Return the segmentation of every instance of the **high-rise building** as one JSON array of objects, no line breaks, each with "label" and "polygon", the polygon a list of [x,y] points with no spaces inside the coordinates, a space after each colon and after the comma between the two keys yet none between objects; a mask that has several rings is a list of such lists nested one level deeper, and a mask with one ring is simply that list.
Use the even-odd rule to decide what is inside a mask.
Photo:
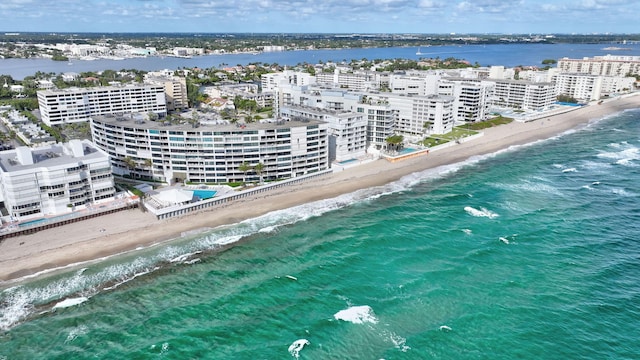
[{"label": "high-rise building", "polygon": [[[150,121],[128,116],[103,115],[91,118],[92,138],[96,145],[111,156],[114,173],[139,178],[144,178],[171,183],[182,181],[201,183],[223,183],[248,181],[285,179],[329,169],[328,153],[327,123],[322,121],[298,121],[268,120],[240,125],[232,124],[225,120],[217,120],[213,123],[181,123],[173,124],[167,121]],[[243,171],[241,166],[244,162],[251,166],[263,164],[261,173]]]},{"label": "high-rise building", "polygon": [[139,112],[144,113],[154,112],[163,118],[167,112],[167,108],[164,87],[160,85],[133,85],[85,88],[72,88],[56,90],[43,90],[37,92],[40,113],[43,122],[49,126],[67,123],[87,122],[91,116],[106,114],[127,113]]}]

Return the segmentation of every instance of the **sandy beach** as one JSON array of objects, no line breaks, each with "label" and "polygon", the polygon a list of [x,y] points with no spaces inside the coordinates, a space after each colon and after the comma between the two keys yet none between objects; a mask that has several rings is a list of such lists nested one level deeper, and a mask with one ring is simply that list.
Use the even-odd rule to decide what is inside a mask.
[{"label": "sandy beach", "polygon": [[566,113],[525,123],[517,122],[486,129],[482,137],[425,155],[392,163],[383,159],[374,161],[320,178],[250,197],[225,206],[166,220],[158,220],[151,214],[137,210],[128,210],[19,237],[4,239],[0,244],[0,287],[9,285],[11,281],[49,269],[94,260],[177,238],[184,232],[234,223],[275,211],[318,200],[330,198],[361,189],[384,185],[409,174],[443,165],[456,163],[477,155],[489,154],[514,145],[521,145],[548,138],[589,122],[623,110],[640,107],[640,95],[606,101],[600,105],[591,105]]}]

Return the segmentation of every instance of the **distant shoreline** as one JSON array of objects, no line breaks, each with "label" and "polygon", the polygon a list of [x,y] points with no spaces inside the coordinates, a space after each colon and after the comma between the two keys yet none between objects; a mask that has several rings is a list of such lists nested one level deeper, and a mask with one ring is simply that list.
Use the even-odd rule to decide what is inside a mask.
[{"label": "distant shoreline", "polygon": [[640,93],[630,96],[607,100],[602,105],[592,104],[572,111],[525,123],[515,122],[483,130],[484,135],[476,139],[422,156],[392,163],[385,160],[377,160],[317,179],[261,194],[224,206],[165,220],[156,220],[153,215],[136,210],[124,211],[23,236],[3,240],[0,244],[0,288],[11,286],[14,280],[30,280],[32,275],[43,271],[108,257],[180,238],[184,234],[236,223],[272,212],[320,200],[333,198],[359,190],[381,186],[398,180],[404,176],[445,165],[455,164],[476,156],[491,154],[514,146],[527,144],[552,137],[589,122],[628,109],[640,108]]}]

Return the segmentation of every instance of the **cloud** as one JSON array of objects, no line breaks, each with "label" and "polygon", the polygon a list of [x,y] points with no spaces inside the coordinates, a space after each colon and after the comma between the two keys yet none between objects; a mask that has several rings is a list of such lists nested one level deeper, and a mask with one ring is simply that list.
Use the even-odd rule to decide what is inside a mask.
[{"label": "cloud", "polygon": [[330,0],[323,1],[311,0],[61,0],[54,1],[28,0],[0,0],[0,14],[4,31],[120,31],[125,32],[148,31],[176,32],[406,32],[442,33],[455,32],[500,32],[531,31],[552,32],[570,29],[574,32],[594,32],[598,26],[600,32],[619,32],[623,29],[632,29],[636,17],[631,9],[638,8],[639,0],[543,0],[546,4],[531,0]]}]

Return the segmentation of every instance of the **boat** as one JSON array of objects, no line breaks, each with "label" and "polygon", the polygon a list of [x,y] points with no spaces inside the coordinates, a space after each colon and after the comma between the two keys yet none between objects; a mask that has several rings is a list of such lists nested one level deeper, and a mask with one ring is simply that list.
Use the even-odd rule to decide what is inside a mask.
[{"label": "boat", "polygon": [[[426,55],[426,54],[421,52],[421,48],[419,46],[417,53],[416,51],[416,55]],[[430,45],[427,45],[428,48]]]}]

